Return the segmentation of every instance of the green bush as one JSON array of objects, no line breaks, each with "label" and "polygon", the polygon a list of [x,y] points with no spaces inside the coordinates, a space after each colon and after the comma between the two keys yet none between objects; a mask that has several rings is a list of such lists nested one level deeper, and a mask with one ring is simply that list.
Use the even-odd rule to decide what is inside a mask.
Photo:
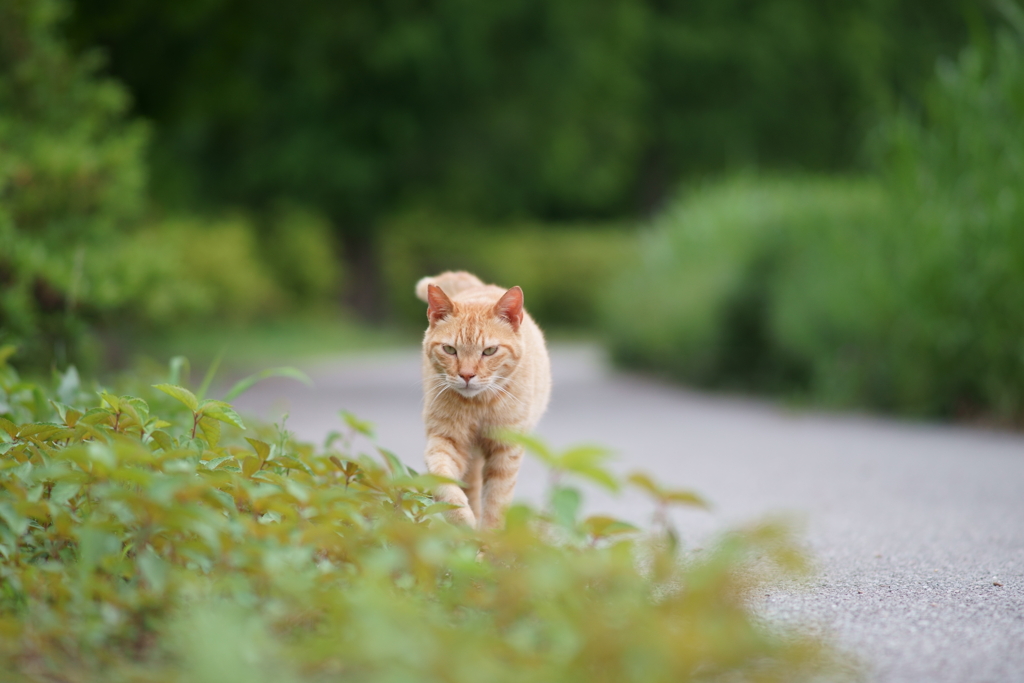
[{"label": "green bush", "polygon": [[67,5],[56,0],[6,0],[0,4],[0,340],[21,339],[26,358],[44,364],[54,359],[63,363],[81,356],[79,343],[84,329],[81,302],[83,252],[99,241],[114,240],[143,210],[145,171],[142,158],[147,133],[141,124],[126,119],[127,95],[118,84],[98,76],[99,60],[95,54],[72,55],[57,34],[57,25]]},{"label": "green bush", "polygon": [[957,62],[941,65],[921,117],[902,115],[883,131],[882,142],[887,156],[884,176],[897,204],[895,229],[878,239],[878,252],[886,264],[883,317],[861,356],[878,355],[878,364],[893,375],[881,398],[900,408],[925,413],[983,412],[1017,420],[1024,416],[1024,241],[1024,125],[1024,13],[1017,12],[1017,35],[1001,34],[993,44],[966,49]]},{"label": "green bush", "polygon": [[[869,180],[797,178],[742,178],[698,188],[660,217],[644,237],[639,264],[618,280],[605,297],[604,322],[614,358],[627,365],[707,386],[752,386],[768,389],[802,387],[810,380],[807,359],[793,352],[778,322],[778,298],[785,279],[796,269],[815,267],[824,248],[844,249],[849,239],[871,228],[884,214],[881,187]],[[816,288],[801,293],[813,297],[821,292]]]},{"label": "green bush", "polygon": [[[366,426],[353,418],[321,448],[296,442],[282,427],[246,426],[228,403],[203,398],[180,386],[177,372],[155,388],[131,379],[133,396],[86,390],[72,370],[60,377],[55,389],[27,383],[5,362],[9,349],[0,354],[0,669],[7,680],[202,681],[616,681],[800,681],[835,673],[839,659],[823,643],[794,631],[773,631],[750,613],[750,592],[779,571],[791,576],[805,566],[789,535],[776,525],[760,525],[727,534],[709,550],[679,554],[671,535],[646,535],[608,517],[579,518],[580,493],[567,485],[554,488],[547,513],[514,506],[504,530],[481,535],[440,521],[443,508],[426,493],[438,480],[409,470],[383,450],[380,463],[355,451]],[[600,467],[600,452],[585,447],[560,455],[532,443],[550,466],[617,485]],[[644,477],[632,478],[659,502],[700,502],[691,493],[663,491]]]},{"label": "green bush", "polygon": [[390,305],[402,322],[411,326],[422,326],[425,309],[413,294],[414,285],[421,277],[449,270],[469,270],[485,281],[508,287],[519,284],[524,290],[529,313],[547,330],[596,329],[600,297],[615,275],[635,260],[636,251],[633,236],[620,226],[578,224],[563,226],[524,224],[486,226],[474,222],[442,219],[431,215],[409,215],[396,220],[384,233],[383,258],[386,290]]},{"label": "green bush", "polygon": [[87,294],[99,310],[121,312],[136,324],[151,327],[164,328],[190,321],[242,322],[280,310],[284,302],[284,294],[267,266],[263,263],[253,224],[239,215],[219,220],[201,218],[178,218],[154,222],[139,228],[114,245],[92,255]]},{"label": "green bush", "polygon": [[259,235],[261,257],[267,263],[274,278],[295,303],[306,306],[320,304],[339,295],[342,274],[340,249],[336,243],[330,222],[323,216],[307,208],[289,204],[284,204],[271,213],[268,225],[263,225]]},{"label": "green bush", "polygon": [[748,179],[728,182],[692,193],[658,221],[645,246],[642,265],[623,277],[607,300],[607,328],[617,360],[705,385],[726,385],[808,393],[820,401],[935,416],[964,415],[1019,421],[1024,415],[1024,220],[1024,125],[1024,44],[1020,35],[1003,34],[967,49],[955,63],[942,63],[921,115],[903,112],[881,128],[872,143],[881,168],[876,181]]},{"label": "green bush", "polygon": [[95,362],[100,350],[90,331],[97,327],[166,329],[170,325],[216,321],[246,322],[280,310],[287,304],[308,305],[328,301],[338,277],[330,229],[313,215],[292,207],[274,212],[260,231],[254,220],[238,215],[222,219],[190,216],[167,219],[147,217],[144,157],[147,129],[127,117],[128,96],[118,83],[97,76],[100,62],[95,54],[73,55],[58,32],[67,4],[56,0],[8,0],[0,3],[0,342],[18,343],[20,362],[37,367]]},{"label": "green bush", "polygon": [[849,233],[780,285],[777,307],[787,346],[811,364],[817,393],[843,403],[858,403],[917,414],[974,416],[980,413],[1003,420],[1019,420],[1024,414],[1024,236],[1024,207],[1018,195],[1024,183],[1024,51],[1020,37],[1003,34],[990,44],[980,44],[965,51],[955,63],[941,64],[921,116],[904,113],[887,123],[875,140],[889,205],[887,217],[863,234]]}]

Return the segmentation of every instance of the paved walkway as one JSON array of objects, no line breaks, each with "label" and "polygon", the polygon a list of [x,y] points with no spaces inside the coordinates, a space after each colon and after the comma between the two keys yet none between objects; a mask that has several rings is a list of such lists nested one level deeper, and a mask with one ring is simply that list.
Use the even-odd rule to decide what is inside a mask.
[{"label": "paved walkway", "polygon": [[[757,401],[706,395],[608,371],[597,349],[575,345],[553,350],[554,388],[552,405],[537,431],[556,448],[588,441],[610,447],[619,454],[615,466],[622,471],[645,470],[667,484],[696,489],[715,504],[713,513],[686,511],[676,517],[687,543],[698,546],[718,529],[771,514],[785,514],[800,522],[822,570],[809,588],[765,595],[763,608],[772,619],[815,623],[868,663],[873,681],[1024,682],[1024,436],[963,428],[794,411]],[[380,443],[419,469],[424,445],[421,422],[418,349],[310,363],[306,367],[317,384],[313,390],[283,380],[266,382],[237,402],[243,410],[273,419],[290,410],[288,427],[304,438],[320,442],[330,430],[341,428],[337,410],[344,408],[376,425]],[[596,492],[588,498],[589,507],[643,523],[650,515],[650,506],[636,493],[614,498]],[[517,496],[538,501],[545,487],[543,470],[530,461],[521,472]]]}]

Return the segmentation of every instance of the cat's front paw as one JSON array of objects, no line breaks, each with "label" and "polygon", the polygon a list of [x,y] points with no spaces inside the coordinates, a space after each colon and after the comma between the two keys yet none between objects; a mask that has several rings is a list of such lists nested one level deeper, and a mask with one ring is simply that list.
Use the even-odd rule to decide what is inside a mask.
[{"label": "cat's front paw", "polygon": [[455,509],[444,511],[445,520],[452,524],[472,528],[476,528],[477,524],[476,518],[471,508],[468,505]]}]

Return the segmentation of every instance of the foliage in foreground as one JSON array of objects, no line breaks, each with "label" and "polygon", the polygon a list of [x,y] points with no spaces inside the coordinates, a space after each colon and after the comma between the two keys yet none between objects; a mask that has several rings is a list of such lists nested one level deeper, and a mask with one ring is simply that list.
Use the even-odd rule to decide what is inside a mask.
[{"label": "foliage in foreground", "polygon": [[[803,565],[786,531],[768,524],[726,534],[712,550],[682,557],[671,543],[605,517],[578,518],[580,498],[572,487],[556,486],[547,512],[514,507],[504,531],[484,536],[440,522],[441,508],[426,492],[436,480],[414,473],[385,451],[382,464],[353,450],[355,433],[366,429],[354,418],[321,449],[295,442],[283,428],[248,428],[226,402],[203,400],[173,382],[135,391],[146,398],[85,391],[70,370],[53,390],[26,383],[6,364],[0,373],[0,569],[0,666],[6,680],[269,681],[648,681],[714,680],[797,681],[829,670],[836,660],[820,642],[796,634],[771,631],[754,618],[746,603],[750,590],[778,572],[798,574]],[[578,473],[609,484],[598,450],[580,449],[558,456],[538,447],[560,475]],[[643,476],[634,477],[663,507],[671,502],[700,503],[697,497],[664,491]]]},{"label": "foliage in foreground", "polygon": [[629,272],[607,298],[608,326],[616,357],[624,362],[706,385],[750,387],[808,394],[826,402],[937,416],[983,416],[1018,422],[1024,417],[1024,206],[1019,193],[1024,184],[1024,11],[1005,2],[1004,10],[1017,28],[971,47],[954,63],[941,64],[920,117],[905,113],[890,120],[875,139],[881,174],[874,180],[795,178],[734,180],[693,192],[657,222],[638,267]]}]

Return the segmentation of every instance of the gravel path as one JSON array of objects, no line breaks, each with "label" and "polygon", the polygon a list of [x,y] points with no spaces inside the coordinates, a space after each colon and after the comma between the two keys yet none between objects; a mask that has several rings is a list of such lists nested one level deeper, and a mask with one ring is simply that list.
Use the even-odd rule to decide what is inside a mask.
[{"label": "gravel path", "polygon": [[[757,401],[710,396],[608,371],[596,348],[577,346],[553,349],[555,384],[551,406],[538,431],[554,447],[593,442],[617,451],[617,470],[646,470],[665,483],[695,489],[713,502],[714,512],[683,511],[676,518],[687,544],[699,545],[718,529],[771,515],[784,514],[800,523],[821,571],[808,587],[764,595],[762,609],[773,619],[814,624],[867,662],[870,681],[976,683],[1024,681],[1024,436],[971,429],[794,411]],[[337,410],[344,408],[376,424],[380,444],[421,469],[424,441],[421,422],[418,349],[307,364],[315,389],[277,380],[264,383],[237,402],[243,410],[273,419],[290,410],[288,428],[316,442],[341,425]],[[635,493],[615,498],[592,491],[588,507],[643,523],[650,515],[650,506]],[[520,475],[518,497],[539,500],[545,486],[543,470],[529,461]]]}]

